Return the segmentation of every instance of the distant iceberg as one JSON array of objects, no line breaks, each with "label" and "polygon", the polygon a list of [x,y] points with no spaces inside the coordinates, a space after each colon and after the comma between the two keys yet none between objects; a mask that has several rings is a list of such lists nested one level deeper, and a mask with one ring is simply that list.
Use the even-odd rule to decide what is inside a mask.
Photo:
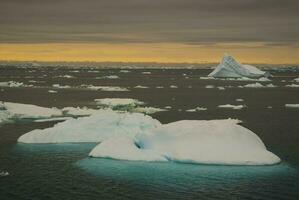
[{"label": "distant iceberg", "polygon": [[249,65],[244,65],[237,62],[232,56],[225,54],[221,62],[216,68],[215,70],[208,75],[209,77],[220,78],[240,78],[244,77],[251,78],[259,78],[265,76],[267,76],[271,75],[267,72],[262,71],[253,66]]}]

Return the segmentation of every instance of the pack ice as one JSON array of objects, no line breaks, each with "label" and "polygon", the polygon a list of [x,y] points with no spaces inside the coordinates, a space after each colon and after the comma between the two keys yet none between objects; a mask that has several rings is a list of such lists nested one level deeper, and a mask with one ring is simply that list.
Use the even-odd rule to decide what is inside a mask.
[{"label": "pack ice", "polygon": [[209,77],[220,78],[240,78],[244,77],[249,78],[259,78],[265,76],[269,76],[269,73],[260,70],[253,66],[249,65],[244,65],[239,63],[231,56],[227,54],[225,54],[220,64],[208,75]]},{"label": "pack ice", "polygon": [[41,130],[37,129],[22,135],[17,142],[26,143],[55,143],[78,142],[93,142],[100,143],[88,154],[92,157],[100,157],[124,160],[155,161],[171,161],[191,163],[216,164],[241,165],[268,165],[280,162],[280,159],[274,154],[267,150],[260,138],[253,132],[239,125],[239,121],[230,119],[222,120],[189,120],[179,121],[163,125],[158,121],[149,116],[138,113],[129,113],[125,112],[121,113],[110,110],[104,110],[88,117],[83,117],[75,119],[71,119],[57,124],[53,127]]}]

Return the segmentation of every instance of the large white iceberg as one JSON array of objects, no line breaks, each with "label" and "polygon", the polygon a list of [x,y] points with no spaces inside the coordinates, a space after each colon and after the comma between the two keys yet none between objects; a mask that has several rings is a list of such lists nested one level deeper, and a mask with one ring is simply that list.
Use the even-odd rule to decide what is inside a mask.
[{"label": "large white iceberg", "polygon": [[239,125],[239,121],[230,119],[224,120],[187,120],[175,122],[163,125],[158,121],[149,116],[137,113],[121,113],[110,110],[104,110],[91,116],[68,120],[57,124],[50,128],[33,130],[21,136],[17,141],[23,143],[47,143],[92,142],[100,143],[88,154],[93,157],[101,157],[126,160],[155,161],[172,161],[192,163],[215,164],[246,165],[265,165],[278,163],[280,160],[277,156],[267,150],[265,146],[258,136],[249,130]]},{"label": "large white iceberg", "polygon": [[240,78],[244,77],[251,78],[257,78],[265,76],[269,76],[269,73],[260,70],[253,66],[249,65],[244,65],[237,62],[233,57],[226,54],[225,54],[220,64],[215,68],[213,72],[212,72],[208,75],[209,77],[222,78]]}]

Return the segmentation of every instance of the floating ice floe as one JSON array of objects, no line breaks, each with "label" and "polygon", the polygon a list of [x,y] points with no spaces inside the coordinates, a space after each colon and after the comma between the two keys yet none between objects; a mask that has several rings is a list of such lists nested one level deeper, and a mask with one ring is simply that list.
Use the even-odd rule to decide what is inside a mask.
[{"label": "floating ice floe", "polygon": [[206,85],[205,88],[210,89],[212,89],[216,87],[213,85]]},{"label": "floating ice floe", "polygon": [[104,98],[102,99],[95,99],[96,103],[99,107],[105,108],[109,108],[117,110],[130,110],[138,106],[138,105],[142,105],[145,103],[136,99],[126,98]]},{"label": "floating ice floe", "polygon": [[225,87],[222,86],[218,86],[217,89],[221,90],[225,90]]},{"label": "floating ice floe", "polygon": [[299,84],[288,84],[290,85],[286,85],[286,87],[291,87],[295,88],[299,87]]},{"label": "floating ice floe", "polygon": [[251,84],[247,84],[243,86],[237,86],[240,88],[271,88],[278,87],[272,84],[269,84],[263,85],[260,83],[253,83]]},{"label": "floating ice floe", "polygon": [[144,89],[148,88],[150,87],[139,85],[138,85],[133,88],[137,88]]},{"label": "floating ice floe", "polygon": [[26,85],[24,83],[20,82],[13,81],[10,81],[6,82],[0,82],[0,87],[25,87]]},{"label": "floating ice floe", "polygon": [[9,172],[5,171],[1,171],[0,173],[0,177],[2,177],[9,176]]},{"label": "floating ice floe", "polygon": [[174,85],[170,85],[170,88],[178,88],[178,86]]},{"label": "floating ice floe", "polygon": [[155,87],[159,89],[164,88],[163,86],[157,86]]},{"label": "floating ice floe", "polygon": [[296,78],[292,81],[296,82],[299,82],[299,78]]},{"label": "floating ice floe", "polygon": [[48,118],[62,115],[62,111],[56,108],[47,108],[34,105],[26,104],[15,103],[7,102],[0,102],[0,113],[9,113],[7,114],[11,117],[9,118]]},{"label": "floating ice floe", "polygon": [[239,98],[235,100],[238,102],[243,102],[245,100],[243,99]]},{"label": "floating ice floe", "polygon": [[299,108],[299,104],[285,104],[285,107],[290,108]]},{"label": "floating ice floe", "polygon": [[145,103],[136,99],[124,98],[105,98],[103,99],[95,99],[95,100],[97,104],[100,108],[109,108],[113,110],[123,111],[136,112],[148,114],[152,114],[158,112],[167,111],[167,110],[159,108],[151,107],[144,107],[140,106],[144,104]]},{"label": "floating ice floe", "polygon": [[240,78],[244,77],[251,78],[259,78],[265,76],[269,76],[269,73],[260,70],[253,66],[249,65],[243,65],[237,62],[233,57],[226,54],[225,54],[221,62],[216,68],[213,72],[211,72],[208,76],[216,78]]},{"label": "floating ice floe", "polygon": [[151,74],[151,72],[142,72],[142,74]]},{"label": "floating ice floe", "polygon": [[56,77],[60,78],[76,78],[74,76],[68,75],[60,75]]},{"label": "floating ice floe", "polygon": [[208,109],[204,107],[197,107],[193,109],[189,109],[185,111],[187,112],[191,112],[204,111]]},{"label": "floating ice floe", "polygon": [[48,90],[49,93],[57,93],[57,91],[55,90]]},{"label": "floating ice floe", "polygon": [[129,73],[131,71],[127,70],[120,70],[121,73]]},{"label": "floating ice floe", "polygon": [[137,107],[133,109],[132,108],[132,112],[135,112],[147,114],[153,114],[157,112],[160,112],[167,111],[166,109],[151,107]]},{"label": "floating ice floe", "polygon": [[127,88],[115,86],[102,86],[86,85],[81,85],[81,87],[86,88],[92,90],[97,90],[104,91],[115,92],[113,91],[117,92],[121,92],[130,91]]},{"label": "floating ice floe", "polygon": [[96,78],[98,79],[119,79],[120,77],[116,75],[106,75],[108,76],[98,77]]},{"label": "floating ice floe", "polygon": [[238,110],[242,109],[246,106],[242,105],[236,105],[226,104],[224,105],[218,105],[219,108],[224,108]]},{"label": "floating ice floe", "polygon": [[68,89],[72,87],[68,85],[67,85],[53,84],[52,87],[62,89]]}]

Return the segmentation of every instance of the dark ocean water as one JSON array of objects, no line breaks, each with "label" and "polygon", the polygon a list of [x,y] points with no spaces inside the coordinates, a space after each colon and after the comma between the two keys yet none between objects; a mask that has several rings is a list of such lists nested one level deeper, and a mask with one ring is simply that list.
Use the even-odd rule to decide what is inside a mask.
[{"label": "dark ocean water", "polygon": [[[282,163],[272,166],[229,166],[201,165],[177,163],[141,162],[120,161],[108,159],[88,158],[87,155],[96,144],[63,144],[39,145],[17,144],[16,141],[19,136],[33,129],[51,127],[55,122],[36,123],[29,121],[21,121],[0,126],[0,171],[8,171],[11,175],[0,178],[0,199],[126,199],[289,199],[294,200],[299,199],[299,109],[288,109],[283,106],[287,103],[299,103],[299,88],[290,88],[286,87],[294,78],[299,77],[299,73],[291,72],[271,72],[274,76],[272,83],[279,87],[271,88],[238,88],[237,86],[244,85],[252,82],[237,81],[203,80],[198,78],[208,74],[211,70],[197,69],[170,69],[166,70],[148,69],[138,69],[132,70],[128,73],[120,73],[118,69],[108,70],[98,70],[82,69],[78,72],[71,72],[75,69],[61,68],[57,69],[49,68],[38,69],[7,67],[0,69],[0,82],[12,80],[35,85],[28,88],[0,88],[0,100],[21,103],[26,103],[49,107],[84,106],[95,107],[94,99],[99,98],[125,97],[138,99],[145,102],[150,106],[158,107],[173,106],[169,111],[156,113],[151,116],[165,123],[186,119],[221,119],[230,117],[239,119],[243,121],[242,125],[248,128],[257,134],[271,151],[282,159]],[[106,92],[75,89],[55,89],[59,93],[47,93],[52,85],[57,83],[74,87],[83,84],[118,86],[130,88],[130,92]],[[242,98],[247,107],[242,110],[230,110],[216,108],[221,104],[241,104],[236,102],[236,98]],[[204,106],[209,110],[192,113],[184,111],[199,106]],[[225,90],[211,89],[206,89],[205,85],[226,86],[234,86]],[[97,76],[118,75],[121,79],[96,79]],[[67,74],[75,77],[70,79],[56,77]],[[150,87],[146,89],[133,88],[138,84]],[[153,74],[142,74],[143,71],[149,71]],[[179,88],[168,88],[174,84]],[[161,90],[155,86],[165,86]],[[32,80],[39,81],[32,84]]]}]

